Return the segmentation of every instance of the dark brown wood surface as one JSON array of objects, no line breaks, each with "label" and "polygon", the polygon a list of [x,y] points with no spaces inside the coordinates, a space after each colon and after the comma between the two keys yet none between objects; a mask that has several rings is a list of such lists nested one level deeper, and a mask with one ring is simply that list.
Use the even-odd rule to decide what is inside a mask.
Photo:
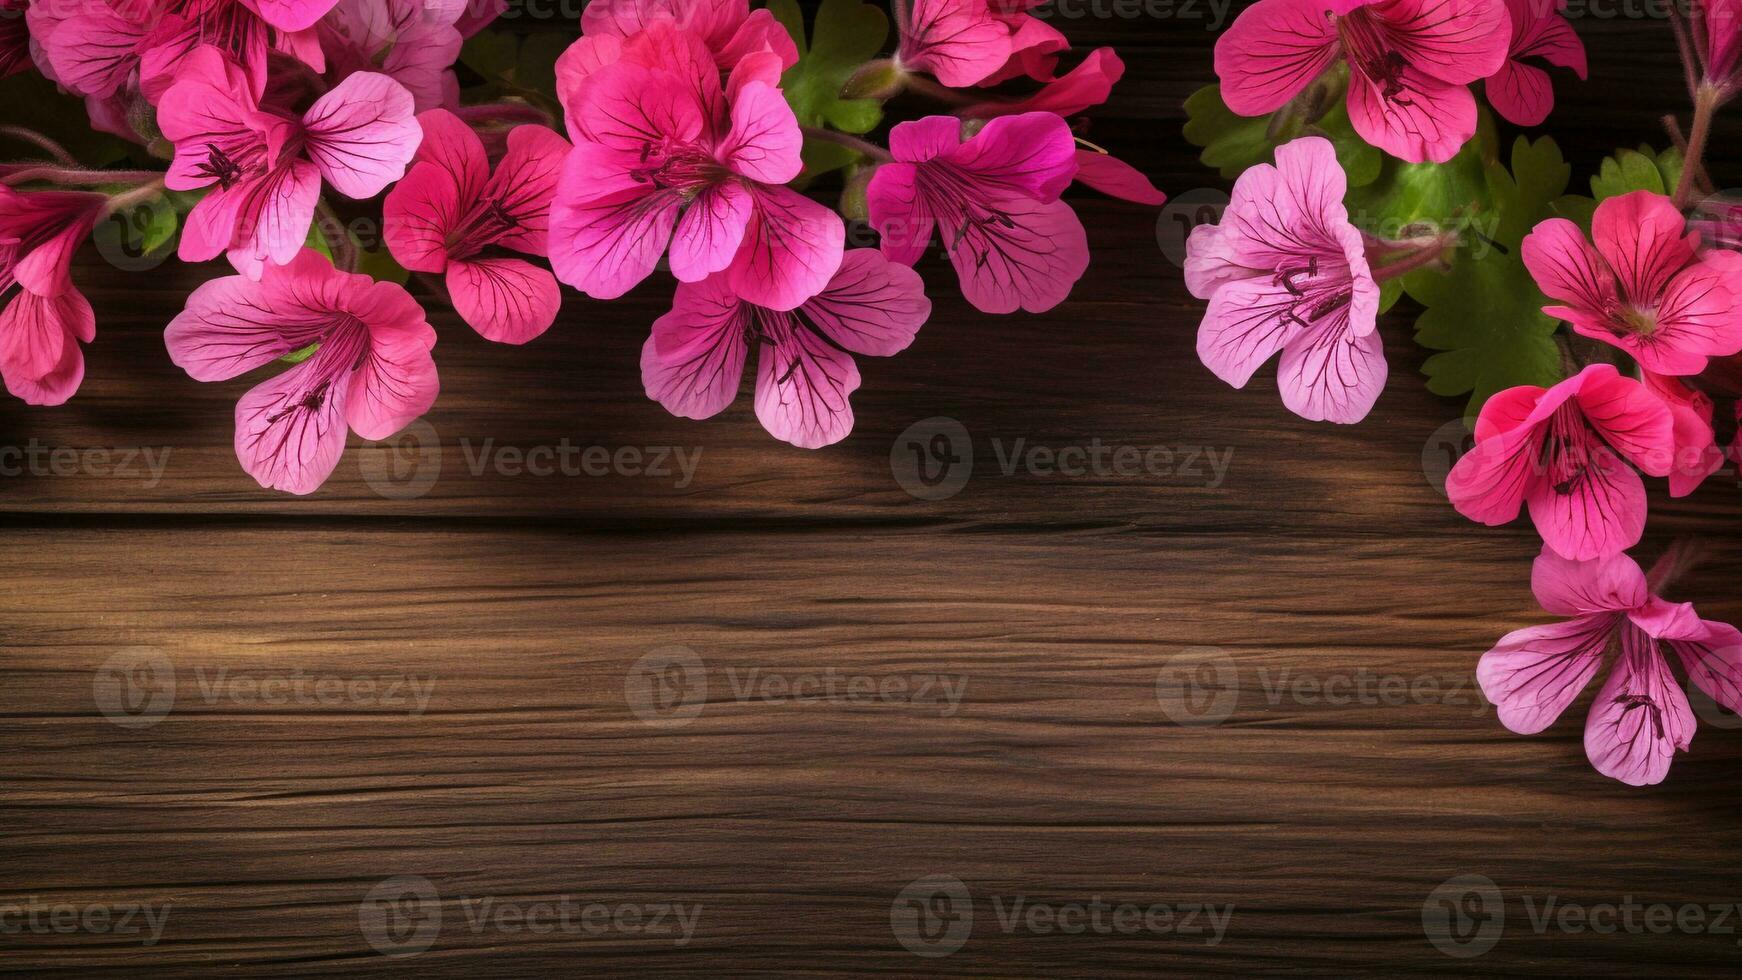
[{"label": "dark brown wood surface", "polygon": [[[432,301],[443,393],[420,438],[385,448],[354,441],[329,485],[307,500],[263,493],[235,465],[230,412],[251,381],[198,385],[167,362],[160,330],[208,267],[122,276],[91,256],[79,273],[101,316],[83,392],[63,409],[0,404],[0,446],[41,449],[46,464],[0,482],[6,578],[0,600],[0,966],[30,974],[543,976],[547,975],[1124,976],[1306,972],[1733,975],[1738,961],[1741,725],[1712,713],[1663,786],[1633,790],[1593,773],[1580,743],[1585,700],[1538,738],[1504,732],[1473,686],[1475,658],[1505,631],[1546,620],[1529,594],[1530,528],[1481,529],[1455,515],[1430,480],[1461,407],[1424,391],[1406,317],[1385,322],[1393,379],[1370,419],[1351,429],[1302,422],[1281,409],[1270,370],[1236,393],[1202,370],[1192,350],[1198,310],[1158,243],[1155,211],[1082,197],[1095,264],[1071,301],[1046,316],[986,317],[965,306],[941,262],[924,266],[938,308],[913,349],[889,361],[865,359],[854,436],[822,453],[786,448],[761,432],[745,398],[712,422],[675,420],[641,395],[636,357],[670,287],[655,283],[611,305],[571,296],[557,327],[528,349],[490,346]],[[1223,186],[1178,138],[1182,98],[1209,78],[1212,36],[1198,20],[1087,18],[1063,24],[1080,42],[1119,44],[1130,71],[1091,135],[1139,163],[1170,193]],[[1593,81],[1560,79],[1555,130],[1584,180],[1609,145],[1656,141],[1679,82],[1663,24],[1584,17]],[[1678,533],[1705,536],[1709,558],[1679,589],[1709,617],[1742,621],[1742,488],[1732,467],[1686,501],[1653,492],[1647,559]],[[894,476],[903,430],[930,417],[954,418],[972,438],[972,477],[949,500],[917,500]],[[513,452],[566,445],[699,451],[693,476],[515,474]],[[1467,875],[1491,879],[1502,904],[1473,910],[1504,929],[1482,957],[1449,957],[1427,935],[1438,887]],[[1166,447],[1171,465],[1139,476],[1000,470],[1017,439],[1024,447]],[[972,926],[951,955],[921,959],[900,943],[893,920],[928,909]],[[1183,664],[1229,666],[1222,724],[1182,725]],[[1107,932],[1057,930],[1051,917],[1094,902],[1177,915]],[[968,903],[908,904],[903,889],[939,875],[960,880]],[[602,928],[586,909],[694,912],[690,933],[622,915]],[[698,658],[706,674],[645,670],[676,647]],[[425,899],[379,905],[387,880]],[[1217,938],[1196,906],[1232,910]],[[1661,923],[1694,905],[1705,926]],[[131,728],[103,714],[141,709]],[[48,451],[115,449],[108,459]]]}]

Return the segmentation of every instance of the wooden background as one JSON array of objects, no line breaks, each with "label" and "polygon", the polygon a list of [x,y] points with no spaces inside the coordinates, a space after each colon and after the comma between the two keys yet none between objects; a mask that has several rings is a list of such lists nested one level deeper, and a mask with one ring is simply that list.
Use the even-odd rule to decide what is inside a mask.
[{"label": "wooden background", "polygon": [[[984,317],[964,305],[944,264],[926,263],[937,312],[910,352],[864,361],[854,436],[817,454],[777,444],[757,426],[746,398],[713,422],[673,420],[640,393],[636,357],[670,287],[654,283],[609,306],[573,296],[551,334],[526,350],[488,345],[432,302],[443,391],[419,443],[351,447],[328,486],[308,500],[260,492],[233,460],[230,412],[252,380],[202,386],[168,363],[160,330],[208,267],[122,276],[88,253],[79,277],[101,316],[83,392],[58,410],[0,402],[0,445],[169,451],[161,480],[98,465],[1,480],[5,583],[0,602],[0,912],[139,905],[170,910],[158,943],[100,928],[0,930],[0,966],[38,975],[390,974],[475,977],[582,973],[984,976],[1420,972],[1735,974],[1738,934],[1536,930],[1542,903],[1737,903],[1742,728],[1706,722],[1663,786],[1634,790],[1594,774],[1580,744],[1585,701],[1542,737],[1508,735],[1474,692],[1475,658],[1505,631],[1544,620],[1527,587],[1537,539],[1527,525],[1488,531],[1458,518],[1426,476],[1460,407],[1424,391],[1406,317],[1386,321],[1393,380],[1366,424],[1342,429],[1290,417],[1265,369],[1246,393],[1227,390],[1193,356],[1198,308],[1158,244],[1155,211],[1082,196],[1095,264],[1070,301],[1046,316]],[[1143,166],[1170,194],[1223,186],[1179,140],[1182,98],[1209,79],[1212,37],[1201,18],[1086,18],[1063,24],[1082,44],[1117,43],[1130,72],[1090,135]],[[1662,23],[1585,17],[1594,81],[1558,80],[1557,132],[1583,178],[1612,143],[1663,142],[1655,117],[1678,103],[1671,43]],[[1680,590],[1709,617],[1741,620],[1734,469],[1682,502],[1654,493],[1646,560],[1678,532],[1707,535],[1712,554]],[[1019,895],[1031,904],[1234,905],[1226,936],[1004,931],[998,915]],[[679,447],[703,453],[694,477],[473,475],[466,456],[493,447]],[[1219,486],[1208,473],[1091,477],[1000,471],[998,455],[1017,440],[1053,448],[1091,443],[1233,454]],[[691,941],[623,926],[598,934],[470,924],[485,900],[514,909],[567,899],[576,904],[702,906]],[[1423,903],[1449,877],[1486,875],[1502,893],[1504,934],[1480,959],[1447,957],[1425,935]],[[973,476],[954,498],[916,500],[893,477],[891,450],[913,422],[954,418],[973,438]],[[891,908],[910,881],[946,874],[972,894],[973,930],[953,956],[917,958],[896,941]],[[941,678],[965,690],[955,713],[924,697],[742,699],[733,684],[754,677]],[[1234,669],[1233,713],[1216,727],[1176,725],[1178,677],[1163,668],[1209,646]],[[433,681],[426,709],[367,690],[321,703],[270,703],[243,687],[208,688],[222,678]],[[371,888],[416,875],[438,894],[408,921],[442,921],[427,950],[390,959]],[[706,664],[706,702],[644,723],[645,655],[677,646]],[[124,728],[103,716],[119,685],[127,663],[168,665],[176,696],[168,715]],[[1291,685],[1360,678],[1382,697],[1330,699]],[[404,492],[439,459],[440,473],[421,497]]]}]

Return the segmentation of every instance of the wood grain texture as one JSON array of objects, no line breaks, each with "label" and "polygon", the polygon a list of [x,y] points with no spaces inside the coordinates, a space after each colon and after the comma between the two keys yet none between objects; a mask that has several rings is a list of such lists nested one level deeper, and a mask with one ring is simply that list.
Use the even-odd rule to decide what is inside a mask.
[{"label": "wood grain texture", "polygon": [[[640,394],[635,360],[668,287],[651,285],[612,305],[573,298],[550,335],[527,350],[490,346],[432,303],[443,387],[426,446],[353,444],[329,486],[306,500],[264,494],[236,467],[229,413],[248,383],[196,385],[166,361],[160,328],[209,268],[123,278],[93,261],[80,269],[102,324],[80,398],[49,412],[0,403],[0,446],[153,451],[162,472],[115,473],[119,459],[0,480],[0,533],[8,568],[0,605],[0,969],[31,975],[232,975],[1091,976],[1418,973],[1733,975],[1742,947],[1718,929],[1602,933],[1534,925],[1543,905],[1737,903],[1742,725],[1714,713],[1661,787],[1629,790],[1589,770],[1575,717],[1532,739],[1504,732],[1472,686],[1475,657],[1505,631],[1545,620],[1529,594],[1530,528],[1480,529],[1455,515],[1430,480],[1460,406],[1424,392],[1406,318],[1386,321],[1392,381],[1369,421],[1347,429],[1305,423],[1283,412],[1267,372],[1234,393],[1199,368],[1192,350],[1198,310],[1157,245],[1153,211],[1082,197],[1096,264],[1071,301],[1047,316],[981,317],[955,298],[947,266],[925,264],[938,310],[912,351],[865,362],[854,436],[821,454],[788,449],[760,432],[746,400],[705,424],[672,419]],[[1210,34],[1182,19],[1065,23],[1082,43],[1118,43],[1131,71],[1094,131],[1172,192],[1217,185],[1177,140],[1181,99],[1209,78]],[[1663,25],[1583,19],[1594,81],[1562,85],[1556,133],[1583,174],[1610,144],[1649,140],[1678,83]],[[1711,553],[1680,591],[1709,617],[1741,621],[1738,479],[1733,468],[1681,502],[1653,493],[1647,557],[1678,533],[1701,533]],[[1016,898],[1038,905],[1233,906],[1221,942],[1177,928],[1074,934],[1000,921]],[[691,480],[676,475],[535,476],[472,460],[487,449],[678,447],[701,454]],[[1485,875],[1502,893],[1504,934],[1480,959],[1449,958],[1425,934],[1423,905],[1448,878]],[[955,877],[971,895],[972,932],[951,956],[916,958],[891,927],[903,888],[930,875]],[[948,500],[916,500],[895,477],[900,433],[939,415],[970,433],[974,473]],[[1016,443],[1053,449],[1096,444],[1170,450],[1155,472],[1082,477],[999,467]],[[168,909],[158,942],[84,925],[33,931],[18,911]],[[585,908],[700,909],[688,936],[642,921],[589,930]],[[409,946],[370,890],[413,875],[439,897],[409,914]],[[539,931],[493,914],[568,902],[574,928]],[[424,949],[413,927],[439,906],[440,928]],[[102,710],[142,708],[145,725],[121,727]],[[1220,705],[1221,724],[1180,724]]]}]

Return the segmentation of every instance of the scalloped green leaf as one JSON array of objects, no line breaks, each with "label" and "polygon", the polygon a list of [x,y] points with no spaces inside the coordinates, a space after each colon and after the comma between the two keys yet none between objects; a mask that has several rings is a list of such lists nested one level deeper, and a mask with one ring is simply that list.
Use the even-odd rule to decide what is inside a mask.
[{"label": "scalloped green leaf", "polygon": [[[806,35],[803,13],[794,0],[773,0],[768,8],[791,35],[800,52],[800,60],[782,76],[782,90],[800,125],[833,129],[859,135],[875,129],[883,119],[883,107],[876,99],[840,99],[841,89],[860,65],[880,54],[889,34],[889,19],[880,7],[857,0],[825,0],[817,9],[812,30]],[[859,154],[838,146],[808,140],[805,151],[806,174],[813,177],[857,162]]]}]

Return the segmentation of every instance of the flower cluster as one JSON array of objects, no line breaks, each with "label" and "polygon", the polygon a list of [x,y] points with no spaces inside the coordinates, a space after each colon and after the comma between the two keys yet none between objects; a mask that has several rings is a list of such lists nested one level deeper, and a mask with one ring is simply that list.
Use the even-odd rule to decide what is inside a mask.
[{"label": "flower cluster", "polygon": [[[1240,174],[1221,222],[1195,228],[1187,244],[1186,285],[1208,304],[1197,339],[1203,365],[1237,388],[1280,352],[1279,392],[1286,407],[1306,419],[1353,424],[1373,410],[1388,375],[1378,324],[1387,283],[1426,306],[1417,337],[1443,351],[1426,366],[1442,394],[1473,390],[1474,446],[1451,469],[1445,489],[1457,512],[1486,525],[1509,524],[1527,510],[1543,542],[1533,581],[1543,608],[1572,620],[1513,632],[1479,662],[1478,679],[1509,729],[1534,734],[1556,719],[1614,651],[1613,663],[1586,725],[1586,751],[1598,771],[1634,785],[1662,781],[1675,751],[1687,749],[1695,721],[1670,662],[1720,705],[1742,710],[1742,633],[1656,597],[1687,563],[1666,560],[1651,583],[1626,552],[1641,542],[1647,523],[1647,476],[1665,478],[1671,496],[1692,494],[1726,457],[1715,436],[1713,394],[1733,398],[1742,345],[1742,205],[1719,198],[1692,201],[1704,181],[1702,155],[1713,112],[1735,92],[1742,25],[1733,2],[1699,2],[1687,22],[1676,16],[1696,115],[1677,151],[1653,157],[1625,150],[1593,183],[1596,198],[1557,197],[1567,178],[1552,142],[1520,140],[1509,174],[1479,122],[1483,108],[1469,84],[1481,80],[1487,106],[1513,125],[1539,125],[1554,104],[1551,79],[1540,63],[1586,71],[1582,45],[1553,5],[1525,0],[1259,0],[1221,37],[1215,53],[1222,102],[1237,115],[1271,114],[1271,133],[1311,132],[1275,146]],[[1364,188],[1354,188],[1341,160],[1358,160],[1368,145],[1388,155]],[[1356,227],[1350,202],[1394,223],[1384,229]],[[1473,195],[1437,212],[1424,210],[1421,200]],[[1341,130],[1330,103],[1339,94],[1347,110]],[[1539,381],[1482,387],[1484,377]]]},{"label": "flower cluster", "polygon": [[[1069,118],[1105,102],[1124,65],[1106,48],[1061,72],[1067,39],[1029,12],[1035,0],[896,0],[891,13],[899,38],[885,50],[890,17],[860,0],[826,0],[812,36],[790,0],[753,10],[748,0],[592,0],[549,79],[457,61],[502,7],[484,0],[0,0],[0,77],[34,69],[85,104],[92,128],[130,141],[138,170],[88,168],[40,131],[4,128],[51,158],[0,168],[0,364],[9,392],[33,404],[58,405],[77,391],[96,319],[71,280],[72,256],[100,219],[150,200],[174,211],[183,261],[226,260],[234,273],[198,288],[165,333],[171,359],[196,380],[216,382],[280,364],[236,404],[236,455],[262,487],[309,494],[333,473],[350,431],[367,440],[390,437],[431,407],[439,390],[432,325],[415,294],[443,302],[488,341],[526,345],[554,325],[566,284],[598,301],[620,297],[665,270],[677,281],[670,311],[654,323],[640,359],[645,393],[674,414],[700,420],[733,402],[752,349],[757,355],[754,413],[772,435],[795,446],[818,449],[850,434],[858,356],[891,356],[910,345],[932,310],[916,265],[936,240],[955,269],[966,301],[986,313],[1049,310],[1066,299],[1090,261],[1085,229],[1062,195],[1074,181],[1142,205],[1164,198],[1139,172],[1078,137]],[[381,249],[355,240],[338,216],[380,207]],[[880,234],[877,248],[847,248],[847,221],[864,221]],[[899,95],[901,112],[883,145],[871,140]],[[839,176],[838,210],[814,193]]]}]

